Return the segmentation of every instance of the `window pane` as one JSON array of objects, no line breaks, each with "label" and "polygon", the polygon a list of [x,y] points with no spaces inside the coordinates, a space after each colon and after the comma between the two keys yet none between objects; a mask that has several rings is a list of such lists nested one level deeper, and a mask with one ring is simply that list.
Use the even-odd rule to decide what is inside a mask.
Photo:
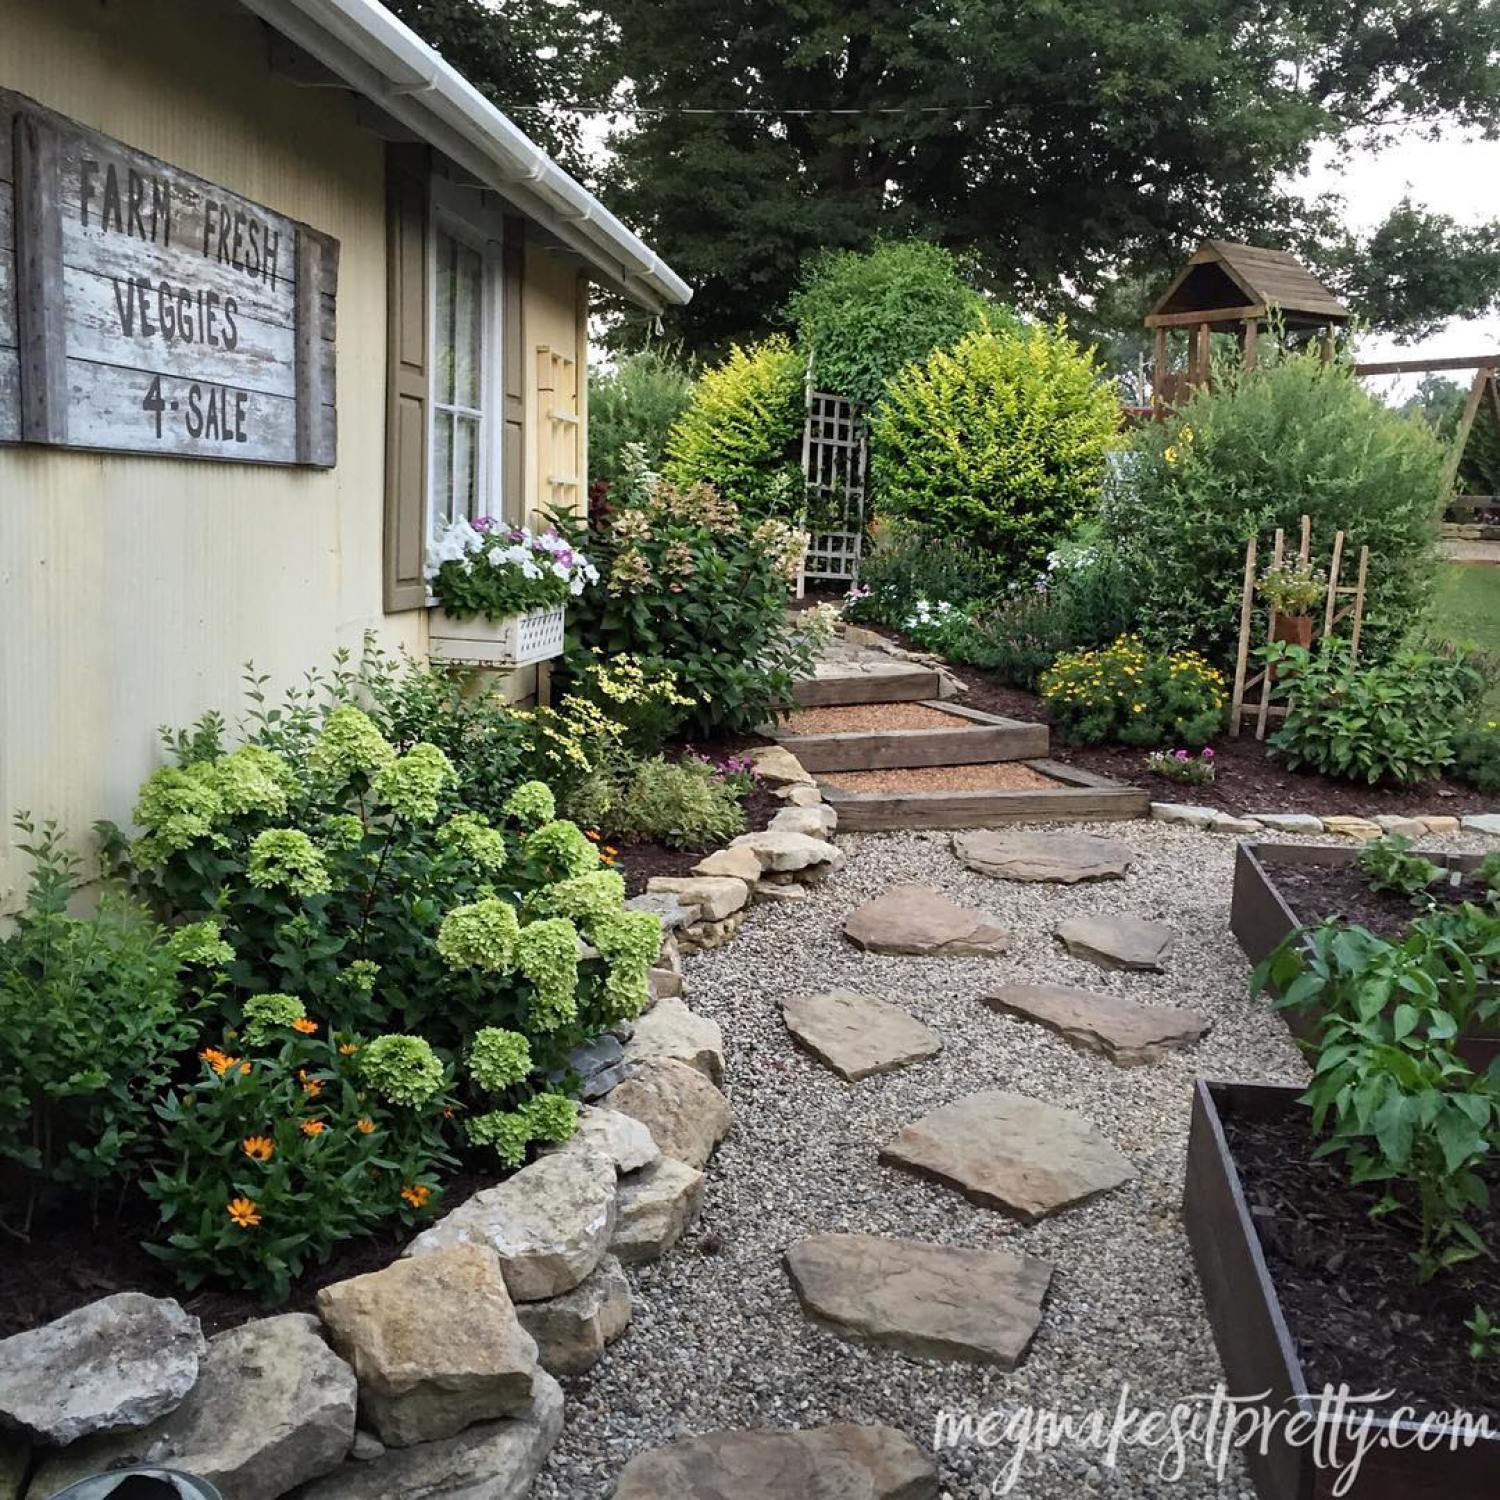
[{"label": "window pane", "polygon": [[452,452],[453,436],[452,429],[453,419],[447,412],[438,411],[433,414],[431,453],[431,510],[435,531],[454,518]]},{"label": "window pane", "polygon": [[482,334],[482,259],[478,253],[466,245],[456,245],[455,269],[454,354],[455,384],[454,404],[478,409],[480,405],[481,338]]},{"label": "window pane", "polygon": [[477,420],[460,416],[454,418],[455,428],[454,440],[456,445],[452,502],[455,514],[473,518],[478,508],[478,440],[479,424]]},{"label": "window pane", "polygon": [[435,362],[433,387],[437,401],[448,404],[453,402],[455,308],[458,246],[449,236],[439,231],[436,236],[435,248],[436,262],[434,353]]}]

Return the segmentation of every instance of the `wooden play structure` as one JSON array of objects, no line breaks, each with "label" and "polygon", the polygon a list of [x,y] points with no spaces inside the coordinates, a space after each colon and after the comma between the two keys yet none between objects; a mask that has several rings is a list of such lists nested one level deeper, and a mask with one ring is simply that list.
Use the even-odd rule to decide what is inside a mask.
[{"label": "wooden play structure", "polygon": [[[1289,252],[1217,240],[1204,240],[1143,320],[1155,334],[1152,405],[1167,408],[1180,402],[1191,389],[1209,382],[1213,332],[1232,333],[1238,340],[1245,365],[1254,366],[1260,325],[1274,317],[1287,334],[1319,335],[1325,357],[1332,359],[1335,331],[1349,321],[1351,313]],[[1173,334],[1184,333],[1188,342],[1185,369],[1173,373],[1171,363]]]},{"label": "wooden play structure", "polygon": [[[1269,719],[1285,717],[1286,707],[1272,703],[1274,682],[1270,670],[1263,666],[1252,674],[1250,670],[1250,651],[1257,611],[1258,541],[1252,537],[1247,545],[1243,579],[1240,624],[1231,707],[1230,735],[1238,738],[1246,719],[1254,718],[1256,740],[1264,740]],[[1316,630],[1316,639],[1328,638],[1346,620],[1350,622],[1349,645],[1351,660],[1357,660],[1369,569],[1369,547],[1360,548],[1354,584],[1340,583],[1345,551],[1345,533],[1341,530],[1335,534],[1327,573],[1320,630]],[[1306,567],[1311,561],[1311,521],[1305,513],[1301,518],[1297,561]],[[1264,644],[1280,639],[1278,628],[1281,618],[1274,607],[1265,605]],[[1278,568],[1285,559],[1286,538],[1280,527],[1275,531],[1270,565]]]}]

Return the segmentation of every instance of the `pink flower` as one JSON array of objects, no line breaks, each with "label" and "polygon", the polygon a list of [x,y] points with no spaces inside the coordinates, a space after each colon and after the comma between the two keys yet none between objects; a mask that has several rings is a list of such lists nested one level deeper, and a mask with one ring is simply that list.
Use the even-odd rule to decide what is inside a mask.
[{"label": "pink flower", "polygon": [[1205,747],[1202,752],[1202,757],[1206,759],[1213,759],[1215,755],[1214,750],[1210,747]]},{"label": "pink flower", "polygon": [[1188,758],[1188,752],[1184,749],[1179,749],[1174,752],[1175,759],[1185,762]]}]

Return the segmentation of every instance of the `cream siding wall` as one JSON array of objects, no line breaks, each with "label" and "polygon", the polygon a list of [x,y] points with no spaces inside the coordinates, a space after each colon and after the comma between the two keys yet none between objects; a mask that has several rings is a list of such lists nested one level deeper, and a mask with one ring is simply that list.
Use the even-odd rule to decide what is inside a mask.
[{"label": "cream siding wall", "polygon": [[18,807],[65,822],[81,840],[97,816],[127,821],[136,786],[160,759],[155,726],[184,724],[209,707],[238,711],[240,666],[249,656],[282,687],[376,627],[390,644],[422,645],[422,612],[384,618],[381,605],[385,317],[383,144],[355,124],[353,99],[342,91],[297,89],[269,72],[264,28],[226,0],[0,0],[0,84],[316,227],[341,241],[338,311],[338,464],[326,472],[0,447],[0,911],[25,868],[12,846],[8,815]]}]

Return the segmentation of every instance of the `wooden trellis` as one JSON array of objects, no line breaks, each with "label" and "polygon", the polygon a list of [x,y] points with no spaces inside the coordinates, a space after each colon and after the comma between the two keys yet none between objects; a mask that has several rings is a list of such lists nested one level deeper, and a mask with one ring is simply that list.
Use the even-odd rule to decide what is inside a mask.
[{"label": "wooden trellis", "polygon": [[865,411],[858,401],[814,388],[812,357],[808,361],[802,462],[810,541],[798,589],[800,596],[802,578],[822,579],[851,584],[857,582],[863,542],[867,487],[868,431]]},{"label": "wooden trellis", "polygon": [[[1269,719],[1285,717],[1286,706],[1272,704],[1273,674],[1264,665],[1251,676],[1249,669],[1250,644],[1254,631],[1258,538],[1251,538],[1246,549],[1238,645],[1231,709],[1230,736],[1239,737],[1245,718],[1254,717],[1256,740],[1264,740]],[[1350,621],[1350,660],[1357,660],[1368,576],[1369,546],[1360,548],[1356,580],[1353,584],[1340,584],[1345,548],[1345,533],[1341,530],[1335,533],[1325,592],[1322,625],[1318,638],[1328,638],[1346,619]],[[1298,561],[1305,567],[1311,558],[1311,524],[1308,515],[1301,516]],[[1284,560],[1286,542],[1283,528],[1275,530],[1271,566],[1279,567]],[[1276,638],[1277,610],[1266,607],[1265,644],[1270,645]]]}]

